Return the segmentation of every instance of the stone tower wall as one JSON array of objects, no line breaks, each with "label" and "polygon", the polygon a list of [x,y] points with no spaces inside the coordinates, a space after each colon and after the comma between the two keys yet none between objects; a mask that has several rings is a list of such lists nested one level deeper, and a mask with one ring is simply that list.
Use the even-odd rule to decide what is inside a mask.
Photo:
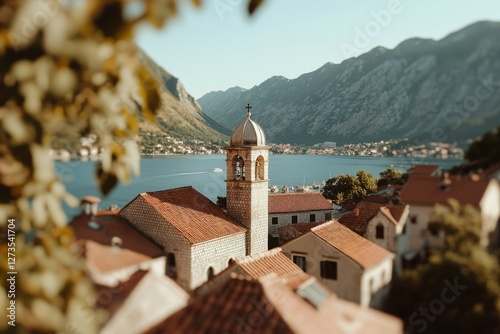
[{"label": "stone tower wall", "polygon": [[[250,229],[247,234],[247,254],[251,254],[262,251],[267,250],[268,240],[268,147],[244,146],[230,146],[226,148],[227,152],[227,178],[226,182],[227,186],[227,206],[228,214]],[[243,158],[245,166],[245,179],[236,180],[236,167],[234,164],[234,158],[239,155]],[[256,168],[256,163],[259,156],[262,156],[264,161],[263,174],[257,177]]]}]

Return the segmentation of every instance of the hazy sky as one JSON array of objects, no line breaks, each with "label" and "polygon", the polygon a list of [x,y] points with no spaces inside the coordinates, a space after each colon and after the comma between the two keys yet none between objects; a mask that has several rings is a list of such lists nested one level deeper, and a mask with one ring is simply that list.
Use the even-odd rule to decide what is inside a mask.
[{"label": "hazy sky", "polygon": [[291,79],[318,68],[327,62],[339,63],[348,58],[364,53],[379,45],[392,49],[406,39],[413,37],[441,39],[450,33],[480,20],[500,21],[500,0],[360,0],[356,1],[344,0],[267,0],[254,16],[248,17],[246,13],[246,0],[204,0],[202,8],[197,9],[189,5],[181,5],[180,15],[160,31],[145,27],[141,28],[137,37],[138,44],[156,61],[169,72],[180,78],[189,93],[197,99],[209,91],[224,90],[234,86],[249,88],[259,84],[274,75],[281,75]]}]

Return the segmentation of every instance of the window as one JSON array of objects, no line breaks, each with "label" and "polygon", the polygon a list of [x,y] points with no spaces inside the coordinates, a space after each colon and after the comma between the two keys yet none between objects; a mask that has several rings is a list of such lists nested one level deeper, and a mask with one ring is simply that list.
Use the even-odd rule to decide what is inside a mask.
[{"label": "window", "polygon": [[416,224],[417,222],[417,216],[413,215],[410,219],[412,224]]},{"label": "window", "polygon": [[235,179],[238,180],[245,180],[245,170],[244,161],[242,157],[238,155],[234,157],[235,175]]},{"label": "window", "polygon": [[175,254],[173,253],[167,253],[167,265],[166,272],[167,276],[174,278],[178,277],[177,276],[176,263]]},{"label": "window", "polygon": [[324,278],[333,280],[337,280],[337,262],[333,261],[321,261],[320,263],[321,277]]},{"label": "window", "polygon": [[292,218],[292,224],[297,224],[298,222],[298,217],[297,215],[293,215]]},{"label": "window", "polygon": [[376,227],[376,239],[384,239],[384,228],[382,224],[378,224]]},{"label": "window", "polygon": [[272,217],[272,225],[277,225],[278,223],[278,217]]},{"label": "window", "polygon": [[325,213],[325,220],[331,220],[332,219],[332,215],[329,211],[329,213]]},{"label": "window", "polygon": [[310,214],[310,222],[315,222],[316,220],[316,215],[314,214]]},{"label": "window", "polygon": [[306,272],[306,258],[305,256],[301,256],[293,255],[293,262],[305,272]]},{"label": "window", "polygon": [[403,228],[402,233],[403,235],[406,234],[407,226],[407,224],[405,224]]},{"label": "window", "polygon": [[209,267],[207,271],[207,278],[209,279],[215,275],[214,270],[214,268],[213,267]]}]

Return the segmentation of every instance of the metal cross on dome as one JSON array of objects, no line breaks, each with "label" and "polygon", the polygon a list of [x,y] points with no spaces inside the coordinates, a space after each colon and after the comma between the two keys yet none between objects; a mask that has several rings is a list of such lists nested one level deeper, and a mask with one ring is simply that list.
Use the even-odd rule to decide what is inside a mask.
[{"label": "metal cross on dome", "polygon": [[245,107],[247,110],[247,115],[249,118],[251,114],[250,109],[252,109],[252,108],[248,102],[246,107]]}]

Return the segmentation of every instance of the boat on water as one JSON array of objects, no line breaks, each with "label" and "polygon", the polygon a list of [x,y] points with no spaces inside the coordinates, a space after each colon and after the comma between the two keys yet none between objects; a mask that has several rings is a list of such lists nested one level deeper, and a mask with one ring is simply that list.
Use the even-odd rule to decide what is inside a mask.
[{"label": "boat on water", "polygon": [[221,168],[214,168],[212,171],[216,173],[222,173],[223,171],[223,169]]}]

